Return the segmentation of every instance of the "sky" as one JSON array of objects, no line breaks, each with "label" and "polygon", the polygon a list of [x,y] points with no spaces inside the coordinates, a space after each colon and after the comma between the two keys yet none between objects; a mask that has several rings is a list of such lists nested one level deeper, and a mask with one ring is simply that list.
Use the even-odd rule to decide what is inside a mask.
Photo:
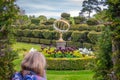
[{"label": "sky", "polygon": [[44,15],[48,18],[52,18],[50,17],[55,18],[60,18],[61,14],[61,13],[65,12],[70,14],[73,18],[73,16],[78,16],[80,11],[82,8],[82,4],[83,0],[17,0],[16,4],[22,9],[25,10],[25,14],[30,15],[35,15],[37,17],[41,15]]}]

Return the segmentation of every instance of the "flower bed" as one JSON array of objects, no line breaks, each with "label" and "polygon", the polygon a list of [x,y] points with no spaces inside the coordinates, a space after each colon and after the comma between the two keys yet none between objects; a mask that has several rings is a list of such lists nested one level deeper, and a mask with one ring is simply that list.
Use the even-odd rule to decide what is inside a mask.
[{"label": "flower bed", "polygon": [[76,49],[78,48],[72,47],[68,47],[65,49],[60,49],[62,48],[57,49],[52,47],[53,48],[48,47],[46,48],[41,48],[41,52],[47,57],[58,58],[79,58],[92,57],[85,54],[83,54],[79,51],[81,50]]}]

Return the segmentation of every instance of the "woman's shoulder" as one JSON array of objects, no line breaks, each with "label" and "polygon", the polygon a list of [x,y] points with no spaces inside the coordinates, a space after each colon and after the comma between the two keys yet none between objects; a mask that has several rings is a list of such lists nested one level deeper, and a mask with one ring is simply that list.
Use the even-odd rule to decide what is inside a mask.
[{"label": "woman's shoulder", "polygon": [[31,79],[29,80],[46,80],[46,78],[44,77],[38,76],[40,75],[32,74],[33,75],[29,74],[23,76],[21,73],[22,72],[17,72],[12,76],[12,80],[25,80],[23,79],[27,80]]},{"label": "woman's shoulder", "polygon": [[34,75],[34,77],[38,80],[46,80],[46,78],[44,77],[42,77],[38,75]]}]

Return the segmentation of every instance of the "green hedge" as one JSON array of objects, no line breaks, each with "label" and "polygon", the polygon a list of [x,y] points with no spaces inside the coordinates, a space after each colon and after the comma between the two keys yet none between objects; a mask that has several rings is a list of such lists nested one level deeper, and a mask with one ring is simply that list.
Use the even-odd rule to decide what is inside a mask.
[{"label": "green hedge", "polygon": [[89,25],[98,25],[99,24],[97,20],[98,19],[93,18],[89,18],[91,19],[88,19],[86,23]]},{"label": "green hedge", "polygon": [[31,37],[39,38],[43,38],[42,32],[44,31],[36,29],[32,31],[32,35],[34,36]]},{"label": "green hedge", "polygon": [[44,30],[42,33],[42,34],[45,40],[46,39],[50,39],[50,40],[54,38],[56,33],[55,32],[55,31]]},{"label": "green hedge", "polygon": [[32,43],[36,43],[39,44],[40,43],[40,39],[38,38],[30,38],[30,42]]},{"label": "green hedge", "polygon": [[26,29],[24,30],[23,31],[23,37],[32,37],[32,30]]},{"label": "green hedge", "polygon": [[98,39],[101,34],[101,32],[98,32],[92,31],[88,33],[88,37],[90,41],[94,44],[96,43]]},{"label": "green hedge", "polygon": [[24,42],[30,42],[30,38],[28,37],[22,37],[18,39],[22,39],[19,41]]},{"label": "green hedge", "polygon": [[50,70],[82,70],[89,69],[88,65],[91,63],[93,63],[94,59],[90,58],[84,58],[86,59],[78,58],[47,58],[47,69]]},{"label": "green hedge", "polygon": [[83,47],[88,49],[92,49],[93,45],[90,43],[83,43]]},{"label": "green hedge", "polygon": [[88,31],[74,31],[71,36],[73,42],[79,42],[81,38],[84,42],[87,41],[87,37]]},{"label": "green hedge", "polygon": [[69,39],[70,38],[73,31],[69,31],[65,33],[63,33],[63,38],[65,41]]},{"label": "green hedge", "polygon": [[67,41],[67,47],[82,47],[83,46],[82,43],[78,42]]},{"label": "green hedge", "polygon": [[52,44],[51,41],[51,40],[44,39],[40,39],[40,44],[44,44],[48,45]]}]

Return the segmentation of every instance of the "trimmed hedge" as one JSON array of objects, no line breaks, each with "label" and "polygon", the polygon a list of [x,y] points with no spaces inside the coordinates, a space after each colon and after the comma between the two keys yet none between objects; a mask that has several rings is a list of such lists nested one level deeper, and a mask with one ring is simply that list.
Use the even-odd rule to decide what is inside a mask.
[{"label": "trimmed hedge", "polygon": [[89,69],[89,65],[88,67],[89,64],[94,62],[94,58],[48,58],[46,59],[47,61],[47,69],[50,70],[82,70]]},{"label": "trimmed hedge", "polygon": [[22,37],[20,38],[21,40],[19,41],[24,42],[30,42],[30,38],[28,37]]},{"label": "trimmed hedge", "polygon": [[89,25],[98,25],[99,24],[97,20],[98,19],[93,18],[89,18],[91,19],[88,19],[86,23]]},{"label": "trimmed hedge", "polygon": [[90,43],[83,43],[83,47],[88,49],[92,49],[93,45]]},{"label": "trimmed hedge", "polygon": [[36,29],[32,31],[32,33],[33,37],[38,38],[43,38],[42,32],[44,31]]},{"label": "trimmed hedge", "polygon": [[44,39],[40,39],[40,44],[44,44],[49,45],[51,44],[51,40]]},{"label": "trimmed hedge", "polygon": [[87,41],[87,37],[88,31],[80,31],[82,32],[78,31],[74,31],[71,36],[73,42],[79,42],[81,38],[84,42]]},{"label": "trimmed hedge", "polygon": [[40,39],[38,38],[30,38],[30,42],[32,43],[36,43],[39,44],[40,43]]},{"label": "trimmed hedge", "polygon": [[78,42],[67,41],[67,47],[83,47],[82,43]]},{"label": "trimmed hedge", "polygon": [[98,32],[92,31],[90,32],[89,32],[87,36],[88,36],[89,40],[94,44],[96,43],[98,39],[101,34],[101,32]]},{"label": "trimmed hedge", "polygon": [[32,30],[26,29],[24,30],[23,31],[23,36],[26,37],[31,37],[32,35]]}]

